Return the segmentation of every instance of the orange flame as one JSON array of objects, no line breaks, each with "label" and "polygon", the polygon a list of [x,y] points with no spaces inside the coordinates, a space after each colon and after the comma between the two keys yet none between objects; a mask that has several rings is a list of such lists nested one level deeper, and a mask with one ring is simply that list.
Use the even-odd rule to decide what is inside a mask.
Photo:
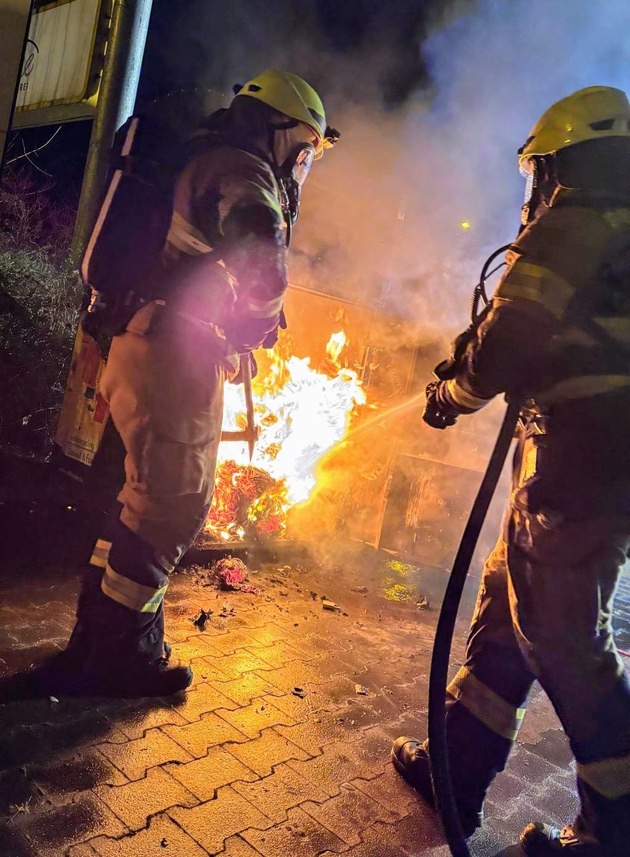
[{"label": "orange flame", "polygon": [[[356,371],[341,365],[340,356],[347,343],[346,334],[342,331],[333,333],[325,349],[332,364],[326,374],[311,367],[309,358],[284,357],[274,348],[268,370],[254,381],[255,420],[261,431],[253,458],[249,463],[246,443],[233,442],[221,444],[212,506],[205,527],[223,539],[242,538],[247,532],[283,534],[286,529],[286,516],[290,507],[309,498],[316,481],[315,472],[319,460],[343,439],[359,406],[365,404],[366,396]],[[243,387],[227,384],[225,390],[224,430],[243,429],[246,423]]]},{"label": "orange flame", "polygon": [[347,343],[347,338],[344,331],[340,331],[332,334],[326,346],[326,352],[333,363],[337,366],[339,366],[339,358],[342,351]]}]

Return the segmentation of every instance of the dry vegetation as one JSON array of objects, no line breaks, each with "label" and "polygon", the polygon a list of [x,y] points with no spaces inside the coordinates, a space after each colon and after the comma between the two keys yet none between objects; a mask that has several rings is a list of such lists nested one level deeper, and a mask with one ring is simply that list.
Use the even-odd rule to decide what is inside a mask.
[{"label": "dry vegetation", "polygon": [[35,184],[21,171],[4,174],[0,191],[0,447],[16,447],[24,453],[46,456],[51,450],[76,328],[81,291],[78,276],[68,260],[74,212],[51,202],[47,189]]}]

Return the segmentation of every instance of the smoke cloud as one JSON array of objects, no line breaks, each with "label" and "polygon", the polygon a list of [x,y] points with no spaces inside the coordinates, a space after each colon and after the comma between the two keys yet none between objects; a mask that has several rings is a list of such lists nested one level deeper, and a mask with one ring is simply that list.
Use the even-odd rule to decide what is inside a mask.
[{"label": "smoke cloud", "polygon": [[466,324],[467,299],[486,254],[515,237],[524,184],[516,168],[516,152],[539,115],[554,101],[585,85],[602,84],[628,89],[630,49],[623,35],[630,24],[630,7],[619,2],[596,7],[587,0],[575,0],[568,6],[560,0],[511,1],[483,0],[432,32],[421,47],[428,65],[431,85],[415,94],[393,115],[370,110],[369,104],[338,106],[339,123],[345,134],[339,146],[313,174],[313,186],[306,189],[303,231],[299,238],[317,258],[334,257],[333,282],[341,275],[355,296],[389,282],[390,303],[401,312],[440,328]]},{"label": "smoke cloud", "polygon": [[315,165],[306,185],[301,217],[292,248],[292,275],[295,282],[363,302],[382,304],[435,331],[458,329],[467,323],[468,298],[487,253],[515,237],[524,184],[516,169],[516,152],[536,119],[552,102],[581,87],[596,84],[630,87],[630,46],[623,35],[630,27],[630,7],[620,0],[597,6],[588,0],[510,0],[493,0],[440,4],[358,2],[354,4],[311,2],[175,2],[161,3],[151,38],[153,73],[142,89],[146,98],[168,89],[178,101],[193,96],[198,114],[228,103],[233,85],[268,67],[295,70],[321,92],[331,123],[343,132],[340,144]]},{"label": "smoke cloud", "polygon": [[[591,0],[483,0],[447,3],[311,2],[173,2],[167,6],[178,22],[161,19],[170,39],[154,31],[153,64],[163,72],[144,88],[147,97],[176,81],[185,94],[195,90],[195,110],[207,112],[229,103],[232,86],[271,66],[302,74],[322,95],[330,123],[342,132],[340,144],[315,164],[305,187],[302,210],[291,250],[291,282],[401,315],[425,350],[422,365],[428,372],[453,335],[469,323],[469,298],[488,253],[516,237],[525,182],[518,173],[516,154],[537,118],[551,103],[586,85],[609,85],[630,90],[630,5],[620,0],[595,5]],[[497,403],[445,433],[418,429],[418,418],[400,431],[416,438],[404,448],[415,457],[479,470],[484,465],[498,421],[501,403]],[[499,507],[492,512],[482,546],[487,550],[498,527]],[[432,492],[448,498],[451,485],[431,486]],[[189,24],[178,13],[185,8]]]}]

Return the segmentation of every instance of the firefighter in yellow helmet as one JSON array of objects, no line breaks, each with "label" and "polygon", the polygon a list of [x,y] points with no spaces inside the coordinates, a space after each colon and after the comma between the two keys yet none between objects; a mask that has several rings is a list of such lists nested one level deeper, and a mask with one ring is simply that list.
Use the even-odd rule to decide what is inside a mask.
[{"label": "firefighter in yellow helmet", "polygon": [[[466,661],[447,689],[447,737],[455,795],[464,832],[469,836],[481,823],[485,794],[496,773],[504,768],[521,724],[532,684],[537,678],[551,700],[576,756],[580,812],[562,831],[541,822],[531,823],[520,836],[527,855],[563,854],[614,857],[630,854],[630,688],[611,628],[612,601],[618,576],[630,550],[630,163],[630,105],[625,92],[600,86],[583,89],[551,106],[534,127],[519,153],[519,167],[529,177],[523,228],[507,254],[507,266],[489,308],[459,354],[450,379],[429,384],[424,421],[438,429],[454,424],[460,415],[474,413],[500,392],[523,404],[514,463],[513,486],[499,541],[485,565],[468,642]],[[403,736],[393,744],[392,760],[398,772],[426,798],[431,799],[427,743]]]},{"label": "firefighter in yellow helmet", "polygon": [[287,283],[286,254],[289,235],[298,214],[301,190],[313,160],[337,140],[338,133],[327,127],[322,99],[306,81],[294,74],[269,70],[239,87],[229,107],[210,115],[192,142],[187,162],[176,182],[172,219],[153,299],[138,309],[124,331],[113,339],[100,387],[126,450],[126,480],[118,498],[122,508],[109,539],[98,541],[79,600],[76,625],[68,648],[46,680],[49,688],[67,692],[141,696],[169,694],[187,687],[193,678],[190,668],[169,662],[170,648],[164,644],[164,600],[170,575],[202,527],[209,509],[222,422],[224,381],[237,375],[240,361],[261,345],[271,347],[277,335]]}]

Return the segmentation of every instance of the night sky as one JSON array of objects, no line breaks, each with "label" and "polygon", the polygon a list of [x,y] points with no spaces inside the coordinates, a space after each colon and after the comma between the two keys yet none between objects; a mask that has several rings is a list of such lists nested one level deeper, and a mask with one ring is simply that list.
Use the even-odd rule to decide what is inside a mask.
[{"label": "night sky", "polygon": [[[254,74],[272,65],[301,73],[325,95],[330,69],[340,62],[350,62],[355,72],[339,89],[355,103],[370,101],[387,111],[395,111],[417,90],[431,86],[421,47],[425,33],[454,6],[441,0],[400,0],[384,3],[379,0],[299,0],[212,0],[154,0],[138,96],[139,106],[156,103],[170,112],[175,104],[174,118],[178,123],[183,115],[188,126],[214,107],[225,105],[232,83],[244,82],[238,78],[228,80],[228,69],[244,67],[239,76]],[[21,165],[65,204],[77,204],[91,128],[89,121],[64,124],[52,143],[31,158],[43,172],[22,160]],[[58,126],[51,126],[14,133],[8,159],[43,145]],[[213,90],[217,102],[209,104],[203,94]],[[372,68],[375,53],[381,58],[378,69]],[[301,67],[306,63],[309,74]]]},{"label": "night sky", "polygon": [[[567,0],[431,0],[215,0],[155,0],[139,93],[140,109],[153,110],[185,132],[203,116],[229,103],[233,86],[269,67],[294,71],[310,82],[322,95],[329,122],[342,132],[340,145],[317,162],[308,181],[290,255],[291,282],[311,288],[330,290],[351,300],[379,301],[385,292],[397,311],[430,322],[432,327],[459,329],[466,322],[469,294],[486,256],[516,235],[524,189],[515,154],[539,116],[551,103],[582,87],[603,84],[630,91],[630,5],[626,0],[595,4],[590,0],[571,0],[571,15],[567,15]],[[78,194],[89,134],[89,122],[64,126],[53,144],[37,159],[53,176],[59,194]],[[51,129],[40,129],[37,134],[45,140]]]},{"label": "night sky", "polygon": [[[389,55],[388,64],[379,71],[379,96],[385,106],[394,108],[402,103],[418,88],[427,85],[429,78],[421,47],[428,30],[455,8],[460,10],[470,3],[441,0],[353,0],[347,3],[336,0],[270,0],[224,0],[210,4],[203,0],[154,0],[154,4],[140,95],[148,98],[164,93],[176,82],[186,89],[201,85],[213,86],[221,83],[222,66],[240,53],[259,55],[264,67],[264,55],[275,57],[282,53],[293,60],[293,70],[300,72],[300,55],[314,49],[319,55],[321,77],[325,77],[325,65],[336,57],[357,58],[365,63],[364,78],[371,78],[370,63],[374,53]],[[353,89],[354,98],[361,101],[361,80],[357,80]]]}]

